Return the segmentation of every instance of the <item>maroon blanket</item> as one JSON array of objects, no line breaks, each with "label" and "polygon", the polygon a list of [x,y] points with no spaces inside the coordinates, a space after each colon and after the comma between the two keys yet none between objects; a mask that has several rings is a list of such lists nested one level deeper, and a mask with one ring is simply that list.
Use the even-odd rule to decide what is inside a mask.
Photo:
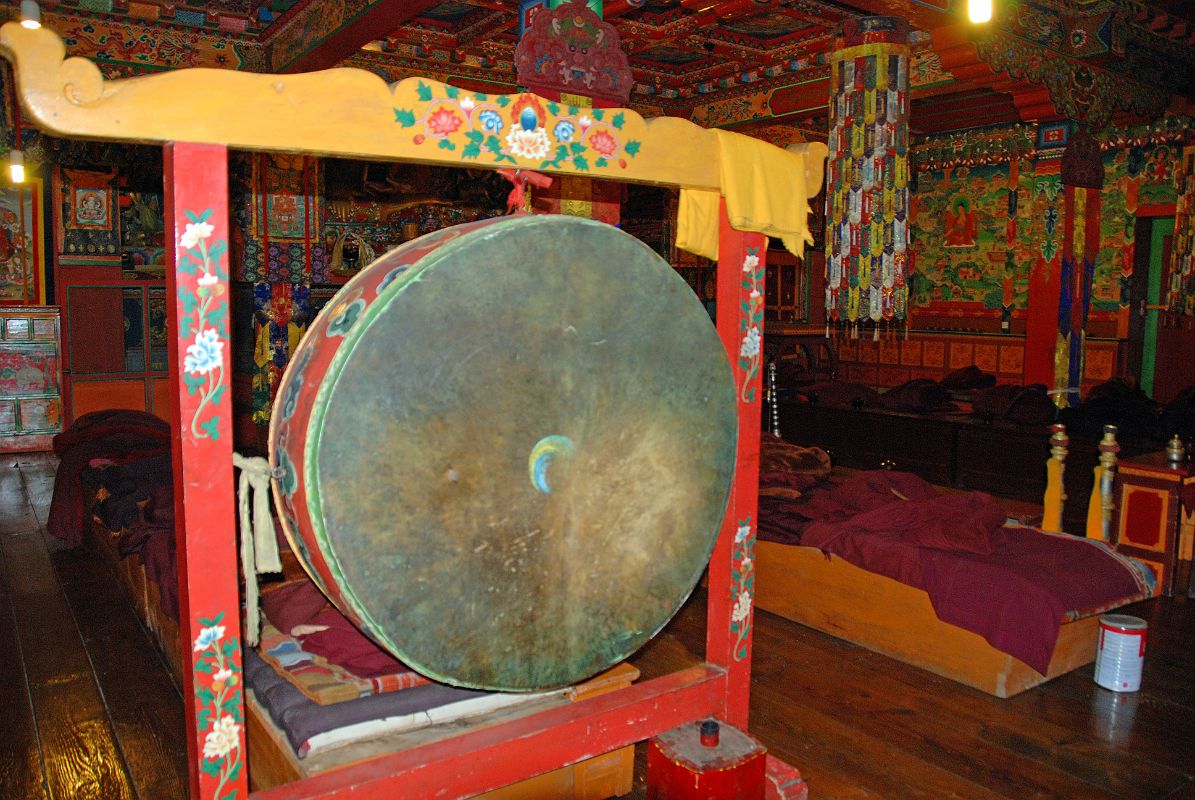
[{"label": "maroon blanket", "polygon": [[1047,535],[1033,529],[1003,527],[1006,516],[1001,506],[985,493],[941,494],[922,479],[907,473],[881,471],[860,473],[837,486],[804,499],[797,513],[806,520],[800,542],[839,556],[860,567],[926,591],[939,618],[983,636],[992,645],[1046,674],[1061,624],[1073,612],[1102,608],[1149,594],[1146,578],[1101,544],[1067,535]]},{"label": "maroon blanket", "polygon": [[168,423],[146,412],[123,410],[109,410],[89,413],[76,420],[70,428],[54,437],[53,448],[60,461],[55,477],[53,492],[47,523],[48,532],[70,544],[78,544],[82,538],[83,507],[82,472],[92,459],[105,459],[116,464],[170,452],[170,427]]}]

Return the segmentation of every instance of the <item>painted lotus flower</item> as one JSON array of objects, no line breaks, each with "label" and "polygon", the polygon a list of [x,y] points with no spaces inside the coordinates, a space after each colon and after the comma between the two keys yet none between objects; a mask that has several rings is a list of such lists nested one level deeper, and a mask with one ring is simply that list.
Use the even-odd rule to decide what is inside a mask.
[{"label": "painted lotus flower", "polygon": [[745,620],[750,613],[752,601],[749,591],[744,590],[739,593],[732,610],[731,619],[735,622],[741,622]]},{"label": "painted lotus flower", "polygon": [[478,118],[481,122],[484,130],[490,131],[494,133],[501,133],[505,125],[504,121],[499,113],[492,109],[485,109],[478,114]]},{"label": "painted lotus flower", "polygon": [[207,627],[202,629],[196,639],[193,647],[193,651],[198,653],[204,650],[223,637],[225,630],[224,626],[219,625]]},{"label": "painted lotus flower", "polygon": [[742,342],[740,350],[740,356],[746,358],[753,358],[760,353],[760,348],[761,338],[758,326],[751,326],[748,330]]},{"label": "painted lotus flower", "polygon": [[239,746],[239,737],[240,727],[232,716],[224,715],[217,720],[205,738],[203,753],[205,759],[216,759],[225,757],[228,753]]},{"label": "painted lotus flower", "polygon": [[466,96],[461,99],[459,103],[460,107],[467,112],[470,112],[475,106],[475,101],[471,98]]},{"label": "painted lotus flower", "polygon": [[205,273],[199,277],[197,282],[199,286],[209,287],[217,283],[218,279],[216,275],[211,273]]},{"label": "painted lotus flower", "polygon": [[505,137],[507,148],[511,154],[520,157],[535,160],[546,158],[550,152],[551,144],[546,131],[541,127],[529,131],[519,127],[513,127]]},{"label": "painted lotus flower", "polygon": [[428,117],[427,124],[433,133],[438,136],[447,136],[456,132],[462,124],[461,118],[448,107],[442,106]]},{"label": "painted lotus flower", "polygon": [[571,142],[576,131],[576,127],[571,121],[565,120],[560,120],[553,129],[553,134],[558,141],[565,143]]},{"label": "painted lotus flower", "polygon": [[223,344],[214,328],[210,328],[196,334],[195,342],[187,346],[184,361],[184,367],[187,372],[193,374],[206,374],[222,364],[222,350]]},{"label": "painted lotus flower", "polygon": [[735,543],[741,543],[747,539],[751,532],[751,528],[749,524],[742,524],[738,526],[735,537]]},{"label": "painted lotus flower", "polygon": [[752,254],[750,254],[744,257],[743,268],[743,272],[749,272],[757,268],[759,263],[759,256]]},{"label": "painted lotus flower", "polygon": [[182,248],[189,249],[195,247],[199,241],[210,237],[214,229],[211,224],[205,222],[187,223],[184,232],[180,238],[180,244]]},{"label": "painted lotus flower", "polygon": [[608,157],[614,154],[618,148],[618,144],[614,137],[608,132],[604,130],[598,130],[589,136],[588,143],[594,150],[604,157]]}]

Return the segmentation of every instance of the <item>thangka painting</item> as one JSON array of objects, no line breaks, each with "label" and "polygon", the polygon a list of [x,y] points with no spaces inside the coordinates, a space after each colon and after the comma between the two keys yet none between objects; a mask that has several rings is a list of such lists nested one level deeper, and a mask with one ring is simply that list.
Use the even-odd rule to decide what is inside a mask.
[{"label": "thangka painting", "polygon": [[64,265],[77,265],[119,263],[121,257],[120,216],[114,210],[117,176],[115,171],[96,171],[66,168],[54,168],[54,212],[56,233],[55,240],[60,248],[59,262]]},{"label": "thangka painting", "polygon": [[917,308],[946,304],[964,304],[977,311],[999,311],[1005,305],[1006,292],[1011,295],[1012,307],[1024,308],[1027,298],[1027,267],[1018,263],[1014,269],[1025,274],[1007,274],[1008,224],[1016,215],[1015,192],[1011,202],[1008,188],[1010,173],[1008,164],[953,167],[921,172],[918,176],[918,189],[914,194],[912,227],[917,257],[910,303]]},{"label": "thangka painting", "polygon": [[42,208],[42,181],[31,179],[20,185],[9,185],[0,190],[0,305],[40,305],[46,302],[45,292],[44,223]]}]

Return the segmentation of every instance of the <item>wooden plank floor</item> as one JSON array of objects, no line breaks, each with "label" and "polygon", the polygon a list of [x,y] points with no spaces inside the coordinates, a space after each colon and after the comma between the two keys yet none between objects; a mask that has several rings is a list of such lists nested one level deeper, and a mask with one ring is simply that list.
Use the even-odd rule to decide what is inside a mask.
[{"label": "wooden plank floor", "polygon": [[[1185,598],[1149,601],[1128,610],[1150,622],[1149,641],[1142,691],[1121,696],[1096,687],[1088,667],[1009,700],[999,700],[763,612],[757,615],[750,729],[777,755],[801,769],[816,800],[883,798],[1195,798],[1195,606]],[[64,548],[43,531],[52,485],[53,461],[40,455],[0,461],[0,655],[0,798],[132,798],[166,800],[183,797],[186,777],[182,698],[106,564],[83,548]],[[704,644],[704,595],[700,590],[665,631],[632,659],[648,678],[699,662]],[[644,746],[638,746],[634,798],[645,797]]]},{"label": "wooden plank floor", "polygon": [[183,705],[180,693],[108,565],[83,547],[67,548],[45,533],[44,524],[52,490],[54,461],[45,455],[10,457],[0,464],[0,654],[0,701],[4,733],[0,740],[0,798],[50,798],[54,800],[167,800],[184,796],[186,781]]}]

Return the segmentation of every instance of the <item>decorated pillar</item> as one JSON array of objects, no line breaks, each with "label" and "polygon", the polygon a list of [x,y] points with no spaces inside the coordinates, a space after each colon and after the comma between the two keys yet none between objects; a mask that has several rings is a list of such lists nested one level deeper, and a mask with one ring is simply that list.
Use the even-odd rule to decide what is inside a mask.
[{"label": "decorated pillar", "polygon": [[910,54],[907,23],[898,17],[871,17],[844,21],[840,48],[831,56],[831,83],[829,149],[827,174],[826,302],[828,322],[856,324],[862,319],[878,323],[907,318],[909,174],[908,151],[908,75]]}]

